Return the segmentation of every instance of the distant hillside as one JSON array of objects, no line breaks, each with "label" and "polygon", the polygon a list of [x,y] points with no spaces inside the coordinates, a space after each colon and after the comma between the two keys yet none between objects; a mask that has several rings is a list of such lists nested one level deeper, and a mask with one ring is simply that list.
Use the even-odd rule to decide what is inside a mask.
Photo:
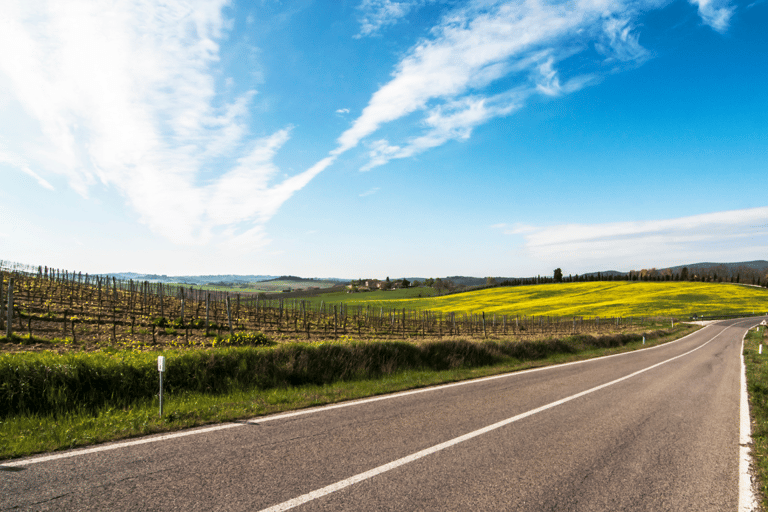
[{"label": "distant hillside", "polygon": [[[634,279],[648,275],[674,278],[683,274],[683,269],[687,269],[688,280],[727,281],[764,285],[768,280],[768,260],[753,260],[753,261],[720,263],[712,262],[702,262],[670,267],[660,267],[645,269],[633,269],[629,271],[604,270],[584,273],[578,276],[578,280],[606,280],[625,279],[631,274]],[[347,278],[308,278],[291,275],[278,276],[270,275],[236,275],[230,274],[186,276],[174,276],[128,272],[98,274],[124,280],[145,281],[203,286],[208,285],[225,287],[229,286],[241,288],[248,284],[265,283],[255,288],[273,291],[305,289],[318,287],[323,288],[348,284],[351,280]],[[440,278],[409,277],[407,281],[431,284],[439,278],[445,291],[456,291],[487,286],[487,277],[461,276],[448,276]],[[531,284],[550,281],[553,276],[550,272],[539,276],[519,277],[506,277],[494,276],[493,280],[498,284]],[[39,267],[0,260],[0,270],[21,270],[29,272],[37,272]],[[567,274],[565,269],[563,277],[566,281],[573,277],[576,281],[577,275]]]},{"label": "distant hillside", "polygon": [[682,268],[687,267],[689,271],[694,270],[724,267],[729,272],[737,272],[739,269],[744,268],[754,270],[760,272],[768,272],[768,261],[764,260],[754,260],[754,261],[734,263],[719,263],[705,262],[686,265],[682,265],[674,267],[668,267],[674,272],[678,272],[682,270]]},{"label": "distant hillside", "polygon": [[264,275],[212,275],[190,276],[173,276],[153,274],[144,274],[129,272],[101,274],[103,276],[115,277],[116,279],[127,280],[172,283],[177,283],[199,285],[206,285],[216,283],[248,283],[265,281],[274,279],[278,276]]},{"label": "distant hillside", "polygon": [[335,284],[340,283],[347,283],[350,281],[347,279],[329,278],[307,278],[288,275],[290,276],[285,276],[275,277],[268,279],[262,280],[263,282],[276,281],[298,282],[303,283],[310,282],[327,283],[331,283]]},{"label": "distant hillside", "polygon": [[486,284],[486,278],[482,278],[465,276],[450,276],[443,278],[450,281],[458,286],[467,287],[478,286]]},{"label": "distant hillside", "polygon": [[629,272],[623,272],[612,270],[606,270],[608,271],[592,272],[583,274],[584,276],[591,277],[597,277],[598,273],[602,277],[613,277],[626,276]]}]

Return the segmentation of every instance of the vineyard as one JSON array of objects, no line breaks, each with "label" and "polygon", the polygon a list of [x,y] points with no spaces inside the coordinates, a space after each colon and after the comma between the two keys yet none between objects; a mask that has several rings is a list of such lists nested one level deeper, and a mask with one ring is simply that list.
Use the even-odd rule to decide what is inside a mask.
[{"label": "vineyard", "polygon": [[423,339],[459,336],[473,338],[515,337],[522,339],[583,333],[606,333],[627,330],[646,322],[642,318],[600,318],[535,316],[418,310],[369,305],[329,304],[297,299],[265,299],[254,294],[240,294],[202,290],[158,283],[125,281],[46,268],[16,268],[0,273],[0,297],[5,298],[0,327],[10,338],[26,346],[55,339],[62,350],[73,348],[95,349],[106,346],[119,346],[138,349],[214,346],[224,344],[262,344],[266,338],[274,340],[320,340],[352,336],[358,339]]},{"label": "vineyard", "polygon": [[[327,303],[321,298],[268,298],[255,294],[203,290],[175,285],[85,275],[47,268],[0,264],[0,338],[0,459],[278,412],[345,400],[637,349],[662,343],[689,333],[696,327],[680,324],[671,328],[670,318],[554,316],[510,314],[499,310],[449,311],[425,308],[423,302],[404,307],[403,298],[371,304]],[[157,356],[161,353],[167,359],[165,377],[166,411],[159,414]]]}]

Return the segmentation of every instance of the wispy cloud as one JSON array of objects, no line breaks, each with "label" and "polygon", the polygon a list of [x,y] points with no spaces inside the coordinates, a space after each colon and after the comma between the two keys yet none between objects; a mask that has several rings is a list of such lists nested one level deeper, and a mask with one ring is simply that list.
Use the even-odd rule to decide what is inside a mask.
[{"label": "wispy cloud", "polygon": [[54,190],[54,187],[46,180],[27,167],[23,167],[21,170],[30,176],[37,181],[40,186],[49,190]]},{"label": "wispy cloud", "polygon": [[[419,111],[424,112],[421,124],[422,133],[400,143],[391,143],[385,138],[370,144],[369,161],[360,170],[368,170],[394,159],[408,157],[451,140],[467,139],[475,127],[495,117],[506,116],[523,106],[531,95],[558,96],[571,93],[601,80],[601,75],[616,71],[616,63],[629,67],[642,63],[652,55],[639,42],[639,32],[636,21],[642,13],[660,7],[657,1],[599,1],[565,2],[478,0],[451,11],[431,31],[430,37],[421,40],[407,52],[394,71],[391,80],[376,91],[360,115],[338,139],[338,148],[331,153],[337,155],[355,147],[386,124]],[[366,0],[360,7],[369,13],[376,13],[381,22],[369,22],[370,33],[404,15],[420,2],[395,2],[388,0]],[[703,21],[718,31],[725,31],[732,11],[726,0],[690,0],[697,6]],[[578,71],[568,72],[565,79],[560,68],[568,58],[592,47],[596,48],[606,59],[592,62],[592,69],[585,72],[583,62]],[[516,84],[505,92],[488,95],[483,91],[501,78]],[[607,61],[615,67],[605,67]]]},{"label": "wispy cloud", "polygon": [[[525,239],[524,247],[532,258],[557,264],[588,266],[595,269],[603,265],[630,266],[658,260],[658,255],[663,254],[671,261],[692,263],[701,260],[711,261],[721,253],[726,260],[738,256],[752,260],[768,250],[768,206],[663,220],[593,224],[570,224],[542,227],[498,224],[493,227],[511,235],[520,235]],[[735,255],[733,247],[738,247],[741,254]]]},{"label": "wispy cloud", "polygon": [[[377,91],[352,126],[339,137],[336,155],[354,147],[385,124],[420,110],[426,112],[423,122],[424,132],[408,141],[406,145],[374,144],[365,171],[392,159],[409,156],[452,140],[468,138],[473,128],[494,117],[505,116],[522,106],[526,98],[534,94],[557,95],[570,93],[595,80],[593,74],[577,74],[563,82],[556,67],[559,59],[568,57],[573,52],[563,51],[574,38],[581,44],[584,38],[598,36],[609,41],[605,47],[622,48],[621,54],[625,59],[642,54],[628,23],[610,23],[617,13],[622,13],[627,9],[622,3],[588,2],[557,4],[543,3],[537,0],[527,0],[523,2],[473,2],[446,15],[440,25],[432,30],[433,37],[419,41],[398,64],[391,80]],[[504,92],[485,97],[480,91],[502,77],[517,77],[518,85]]]},{"label": "wispy cloud", "polygon": [[[97,182],[117,189],[151,229],[178,243],[206,243],[216,234],[247,244],[264,244],[263,225],[290,196],[327,165],[325,160],[299,175],[279,182],[279,171],[271,159],[289,137],[290,127],[261,138],[254,138],[246,127],[255,90],[229,98],[215,87],[220,44],[230,23],[221,13],[228,0],[193,1],[179,0],[100,3],[84,0],[33,2],[7,0],[0,9],[0,76],[4,76],[3,108],[31,119],[21,132],[7,124],[0,127],[0,137],[16,150],[10,160],[29,162],[19,168],[50,189],[45,174],[63,174],[73,188],[86,198]],[[225,168],[220,176],[206,173],[210,167],[219,168],[223,161]]]},{"label": "wispy cloud", "polygon": [[734,9],[729,0],[689,0],[691,4],[697,6],[699,14],[704,22],[719,32],[725,32],[728,28]]},{"label": "wispy cloud", "polygon": [[438,0],[363,0],[358,7],[360,14],[360,32],[355,36],[356,38],[379,35],[380,31],[384,28],[394,25],[413,11],[429,3],[433,3]]},{"label": "wispy cloud", "polygon": [[380,188],[379,187],[375,187],[371,189],[370,189],[367,191],[360,194],[359,193],[359,197],[366,197],[374,194],[380,190]]},{"label": "wispy cloud", "polygon": [[[257,90],[232,95],[216,88],[218,78],[230,84],[219,67],[219,47],[232,23],[222,14],[229,0],[187,0],[94,2],[90,0],[44,1],[4,0],[0,7],[0,111],[6,119],[22,118],[29,122],[0,125],[0,140],[7,142],[6,161],[47,189],[53,189],[50,176],[62,176],[85,198],[101,185],[116,189],[150,229],[177,243],[205,243],[215,239],[246,249],[269,242],[263,226],[290,197],[347,151],[364,143],[369,151],[362,169],[368,170],[398,158],[407,158],[454,140],[466,140],[478,126],[521,109],[534,95],[557,96],[571,93],[596,82],[607,72],[602,59],[587,70],[569,71],[568,58],[593,46],[613,63],[632,65],[647,59],[650,53],[639,44],[638,15],[659,5],[655,0],[624,1],[592,0],[569,2],[473,0],[448,11],[437,25],[402,56],[390,79],[373,94],[363,111],[337,139],[337,147],[309,169],[285,179],[273,159],[292,135],[290,125],[256,137],[247,126]],[[433,0],[365,0],[361,5],[361,35],[373,35]],[[691,0],[706,24],[721,32],[727,29],[733,9],[727,0]],[[409,135],[395,141],[389,134],[376,134],[384,125],[415,113],[421,119]],[[502,81],[508,86],[491,90]]]},{"label": "wispy cloud", "polygon": [[596,42],[596,47],[605,55],[623,62],[628,62],[633,61],[639,64],[648,59],[650,55],[648,51],[639,44],[639,34],[634,28],[629,19],[608,18],[603,25],[603,41]]},{"label": "wispy cloud", "polygon": [[49,190],[54,190],[54,187],[46,180],[30,169],[26,162],[18,156],[10,154],[4,151],[0,150],[0,163],[10,164],[11,166],[16,168],[34,179],[40,186]]}]

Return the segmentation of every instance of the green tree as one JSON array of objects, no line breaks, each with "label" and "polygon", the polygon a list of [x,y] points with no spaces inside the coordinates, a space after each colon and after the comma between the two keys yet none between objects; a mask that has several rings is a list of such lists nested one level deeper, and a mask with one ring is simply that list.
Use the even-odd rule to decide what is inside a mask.
[{"label": "green tree", "polygon": [[561,268],[556,268],[554,271],[554,282],[559,283],[561,283],[563,279],[563,276]]}]

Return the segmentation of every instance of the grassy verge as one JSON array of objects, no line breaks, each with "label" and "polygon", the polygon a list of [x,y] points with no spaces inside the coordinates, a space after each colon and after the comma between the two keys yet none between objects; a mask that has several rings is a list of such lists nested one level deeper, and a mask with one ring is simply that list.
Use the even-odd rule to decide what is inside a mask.
[{"label": "grassy verge", "polygon": [[395,302],[408,299],[416,300],[435,296],[437,292],[432,287],[419,287],[415,288],[410,288],[390,290],[377,290],[354,293],[348,293],[344,291],[329,292],[307,297],[303,300],[308,300],[315,308],[322,303],[329,304],[339,304],[343,303],[351,307],[360,306],[382,307],[386,309],[392,307],[399,307]]},{"label": "grassy verge", "polygon": [[768,343],[766,335],[766,326],[761,326],[759,330],[754,329],[750,330],[745,339],[744,348],[744,358],[746,369],[747,384],[752,424],[752,447],[753,471],[758,480],[758,489],[763,510],[768,510],[768,490],[765,486],[768,482],[768,346],[763,346],[763,354],[759,354],[759,345]]},{"label": "grassy verge", "polygon": [[[290,377],[266,388],[235,380],[227,373],[222,381],[230,383],[215,393],[179,386],[164,396],[164,416],[159,418],[157,397],[146,395],[130,402],[116,398],[107,400],[97,397],[89,405],[75,406],[76,401],[65,399],[60,388],[42,387],[51,403],[68,403],[53,414],[45,409],[22,407],[0,418],[0,459],[4,459],[197,426],[252,417],[387,393],[607,355],[665,343],[691,332],[698,327],[682,325],[648,338],[644,346],[641,336],[614,337],[609,340],[587,339],[555,340],[528,345],[518,342],[468,342],[440,345],[435,343],[419,349],[432,360],[431,368],[404,365],[402,353],[394,359],[399,365],[393,365],[393,359],[369,360],[374,369],[365,376],[357,361],[345,380],[330,375],[320,379],[312,377],[313,367],[326,376],[330,356],[339,356],[346,361],[353,353],[382,356],[404,348],[398,344],[379,342],[380,347],[370,350],[377,342],[342,344],[321,344],[314,353],[305,346],[288,359],[284,347],[254,349],[253,354],[284,351],[278,359],[287,368],[298,371],[301,378]],[[216,373],[222,370],[237,371],[242,363],[241,353],[226,348],[219,361],[211,350],[200,356],[206,358],[205,367]],[[147,354],[148,362],[142,354],[124,355],[140,369],[148,364],[154,366],[157,354]],[[94,383],[80,388],[87,390],[102,385],[91,381],[85,367],[73,363],[79,380]],[[130,382],[129,371],[114,361],[100,361]],[[496,355],[491,365],[483,354],[488,351]],[[51,361],[43,361],[43,373],[52,368]],[[314,364],[309,360],[316,356],[322,364]],[[102,370],[102,377],[109,379],[108,370]],[[375,368],[388,368],[392,371],[382,371]]]}]

